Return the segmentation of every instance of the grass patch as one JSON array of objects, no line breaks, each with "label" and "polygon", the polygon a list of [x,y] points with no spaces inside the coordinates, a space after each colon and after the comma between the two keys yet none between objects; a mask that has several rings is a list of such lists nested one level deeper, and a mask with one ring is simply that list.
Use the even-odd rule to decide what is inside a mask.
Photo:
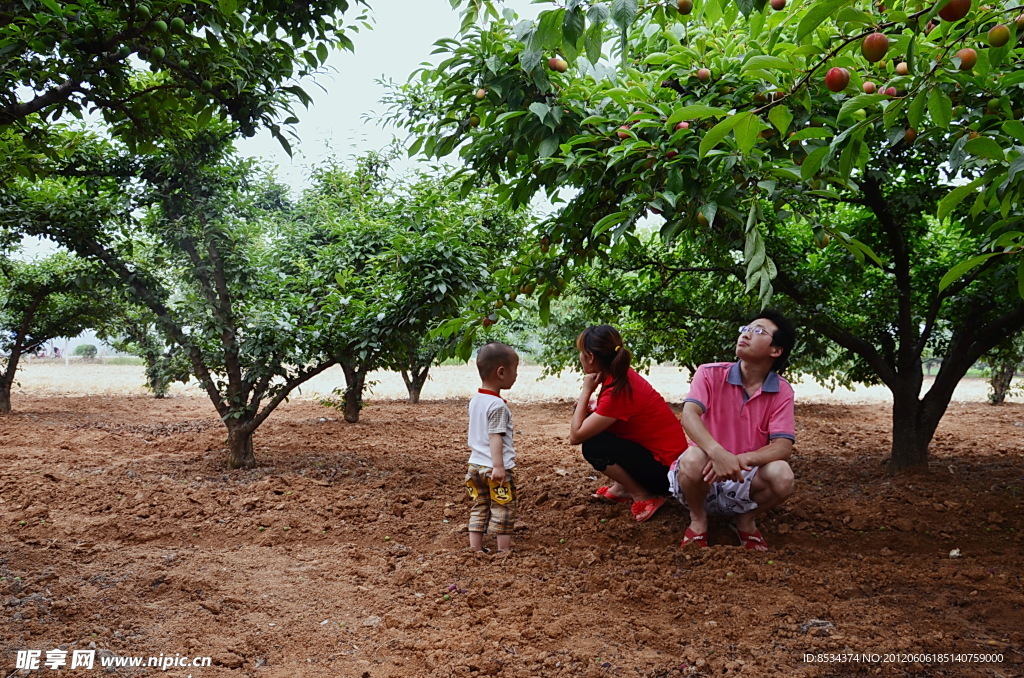
[{"label": "grass patch", "polygon": [[102,359],[102,364],[107,365],[120,365],[143,366],[145,365],[145,361],[141,357],[131,356],[116,356],[114,357],[106,357]]}]

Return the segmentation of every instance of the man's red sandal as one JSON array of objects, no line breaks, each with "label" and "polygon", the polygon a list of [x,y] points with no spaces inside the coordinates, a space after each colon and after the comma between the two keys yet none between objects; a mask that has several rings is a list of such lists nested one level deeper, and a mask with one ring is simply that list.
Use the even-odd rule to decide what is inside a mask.
[{"label": "man's red sandal", "polygon": [[695,544],[698,548],[705,548],[709,547],[707,540],[707,533],[697,533],[688,527],[684,534],[684,538],[679,548],[683,548],[687,547],[691,544]]},{"label": "man's red sandal", "polygon": [[758,529],[752,533],[740,531],[734,524],[730,523],[730,527],[737,535],[740,541],[740,545],[746,549],[761,552],[765,552],[769,550],[769,546]]},{"label": "man's red sandal", "polygon": [[615,503],[625,503],[630,501],[630,498],[613,494],[610,490],[610,486],[604,486],[597,489],[592,496],[595,498]]}]

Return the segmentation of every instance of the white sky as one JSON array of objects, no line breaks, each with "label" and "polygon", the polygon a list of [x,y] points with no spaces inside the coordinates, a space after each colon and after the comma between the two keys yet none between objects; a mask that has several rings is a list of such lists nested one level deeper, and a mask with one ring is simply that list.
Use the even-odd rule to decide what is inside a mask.
[{"label": "white sky", "polygon": [[[405,136],[403,130],[387,129],[362,119],[375,113],[383,114],[384,108],[379,102],[385,91],[375,80],[391,80],[401,83],[424,62],[437,63],[444,55],[431,55],[434,42],[442,38],[454,37],[460,24],[459,12],[451,9],[450,0],[419,0],[413,5],[392,0],[370,0],[374,29],[350,35],[355,46],[355,52],[335,51],[328,60],[328,66],[334,69],[302,85],[314,100],[309,109],[300,108],[296,113],[300,121],[295,127],[300,141],[292,141],[293,158],[289,158],[275,139],[267,131],[237,143],[239,150],[244,156],[261,157],[278,168],[278,177],[296,189],[305,183],[309,168],[333,153],[342,159],[365,151],[383,149],[395,135]],[[505,6],[512,8],[523,18],[534,18],[544,7],[531,5],[529,0],[505,0]]]}]

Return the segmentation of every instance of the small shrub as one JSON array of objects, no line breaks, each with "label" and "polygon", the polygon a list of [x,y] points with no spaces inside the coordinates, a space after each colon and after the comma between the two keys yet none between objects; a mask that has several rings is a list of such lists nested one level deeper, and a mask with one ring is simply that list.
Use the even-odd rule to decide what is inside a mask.
[{"label": "small shrub", "polygon": [[74,355],[81,357],[86,360],[94,360],[98,352],[96,345],[86,344],[80,344],[74,350]]},{"label": "small shrub", "polygon": [[134,356],[115,356],[113,357],[108,357],[104,358],[103,363],[106,365],[118,365],[141,366],[145,365],[145,361],[143,358]]}]

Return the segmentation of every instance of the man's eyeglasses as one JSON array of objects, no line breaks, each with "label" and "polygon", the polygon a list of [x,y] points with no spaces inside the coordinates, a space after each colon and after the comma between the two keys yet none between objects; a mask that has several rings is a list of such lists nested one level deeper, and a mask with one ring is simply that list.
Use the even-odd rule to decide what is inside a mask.
[{"label": "man's eyeglasses", "polygon": [[763,327],[757,326],[749,326],[745,325],[739,327],[739,334],[752,333],[758,335],[766,335],[770,337],[775,337],[770,331]]}]

